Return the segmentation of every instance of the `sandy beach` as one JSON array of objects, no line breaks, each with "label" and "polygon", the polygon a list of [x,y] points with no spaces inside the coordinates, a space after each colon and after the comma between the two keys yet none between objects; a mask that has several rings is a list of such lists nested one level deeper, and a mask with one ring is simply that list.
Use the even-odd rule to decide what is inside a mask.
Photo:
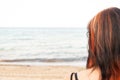
[{"label": "sandy beach", "polygon": [[85,68],[81,68],[77,66],[34,66],[24,65],[26,66],[20,65],[8,65],[4,64],[6,65],[0,65],[0,80],[69,80],[70,78],[70,74],[73,72],[78,72],[84,69]]}]

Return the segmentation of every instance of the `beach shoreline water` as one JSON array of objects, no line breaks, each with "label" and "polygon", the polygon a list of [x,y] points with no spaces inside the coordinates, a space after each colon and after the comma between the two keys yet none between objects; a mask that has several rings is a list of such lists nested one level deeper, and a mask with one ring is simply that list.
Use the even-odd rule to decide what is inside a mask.
[{"label": "beach shoreline water", "polygon": [[74,28],[73,29],[69,28],[63,29],[65,28],[49,28],[23,28],[0,28],[0,74],[0,80],[69,80],[71,72],[78,72],[84,69],[86,64],[88,53],[87,50],[87,39],[86,32],[87,32],[86,28],[81,29],[83,28],[78,29]]},{"label": "beach shoreline water", "polygon": [[86,32],[87,32],[86,28],[78,28],[80,29],[72,28],[65,28],[67,29],[61,28],[58,29],[54,28],[17,28],[0,28],[0,60],[10,63],[31,63],[45,63],[58,62],[58,63],[65,62],[75,62],[86,61],[87,55],[88,57],[87,46],[87,39]]},{"label": "beach shoreline water", "polygon": [[0,64],[0,80],[69,80],[70,78],[70,74],[73,72],[79,72],[84,69],[85,69],[85,68],[78,66],[66,66],[62,65],[62,66],[57,65],[55,66],[56,65],[52,66],[43,66],[27,65],[22,65],[6,64]]}]

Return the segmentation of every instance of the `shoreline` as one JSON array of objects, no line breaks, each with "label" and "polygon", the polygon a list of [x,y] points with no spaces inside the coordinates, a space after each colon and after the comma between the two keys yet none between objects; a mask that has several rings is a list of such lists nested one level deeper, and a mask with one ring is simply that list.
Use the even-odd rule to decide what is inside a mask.
[{"label": "shoreline", "polygon": [[77,66],[86,67],[86,61],[80,61],[66,62],[38,62],[40,61],[36,62],[11,62],[4,60],[0,60],[0,66],[1,64],[14,65],[24,65],[37,66]]},{"label": "shoreline", "polygon": [[43,66],[27,65],[22,65],[6,64],[0,64],[0,80],[69,80],[70,78],[70,74],[73,72],[79,72],[84,69],[83,67],[73,66],[63,66],[65,65],[61,66],[58,65],[54,66],[56,65],[52,66]]}]

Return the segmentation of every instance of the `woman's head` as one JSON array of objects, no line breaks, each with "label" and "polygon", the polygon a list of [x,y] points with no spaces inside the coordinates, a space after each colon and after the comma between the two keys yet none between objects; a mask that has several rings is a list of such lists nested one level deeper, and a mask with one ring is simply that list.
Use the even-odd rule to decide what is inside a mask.
[{"label": "woman's head", "polygon": [[115,80],[115,77],[120,74],[120,9],[113,7],[111,8],[109,8],[104,10],[100,12],[95,16],[94,17],[90,22],[88,25],[89,40],[88,41],[89,47],[88,51],[89,53],[87,63],[87,68],[96,67],[94,68],[98,67],[101,70],[102,80],[109,80],[113,75],[114,80]]}]

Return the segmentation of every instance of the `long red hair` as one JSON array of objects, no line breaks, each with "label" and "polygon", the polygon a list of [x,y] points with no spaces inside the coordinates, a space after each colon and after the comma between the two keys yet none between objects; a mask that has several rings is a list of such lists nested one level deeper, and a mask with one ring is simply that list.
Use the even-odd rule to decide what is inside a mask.
[{"label": "long red hair", "polygon": [[101,74],[102,80],[120,80],[120,9],[115,7],[111,7],[113,8],[109,8],[102,11],[97,14],[90,22],[88,26],[89,39],[88,42],[89,47],[88,51],[89,53],[87,62],[87,66],[85,67],[90,68],[94,67],[95,68],[99,68],[101,70]]}]

